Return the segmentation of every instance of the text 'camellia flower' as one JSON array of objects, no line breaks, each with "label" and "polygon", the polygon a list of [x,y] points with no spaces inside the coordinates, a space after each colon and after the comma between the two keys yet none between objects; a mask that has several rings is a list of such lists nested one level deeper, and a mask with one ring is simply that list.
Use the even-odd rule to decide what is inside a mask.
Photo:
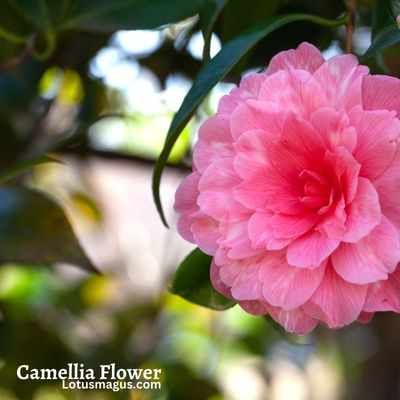
[{"label": "text 'camellia flower'", "polygon": [[180,214],[178,228],[181,235],[213,257],[211,280],[216,290],[238,302],[244,310],[257,315],[269,315],[290,332],[306,335],[321,322],[332,328],[339,328],[356,320],[368,321],[376,311],[400,311],[400,270],[397,266],[400,260],[400,159],[398,141],[400,133],[400,80],[389,76],[369,75],[368,67],[360,66],[353,55],[337,56],[326,62],[314,46],[304,43],[295,50],[284,51],[273,58],[266,72],[249,75],[228,95],[221,99],[217,113],[202,125],[194,152],[193,173],[184,180],[177,192],[175,207]]}]

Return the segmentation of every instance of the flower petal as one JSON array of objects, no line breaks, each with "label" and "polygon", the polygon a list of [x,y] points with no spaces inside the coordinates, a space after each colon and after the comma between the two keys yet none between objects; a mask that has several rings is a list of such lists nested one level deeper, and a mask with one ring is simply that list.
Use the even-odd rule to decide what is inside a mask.
[{"label": "flower petal", "polygon": [[268,254],[261,262],[260,273],[260,278],[263,283],[263,295],[266,301],[272,305],[278,307],[288,310],[296,308],[304,304],[312,295],[320,284],[324,274],[325,267],[324,265],[314,270],[293,267],[288,265],[286,259],[284,252],[276,252]]},{"label": "flower petal", "polygon": [[232,192],[236,185],[240,182],[240,178],[236,174],[233,169],[232,159],[225,159],[216,161],[207,168],[202,175],[199,182],[199,187],[200,193],[197,199],[197,203],[202,212],[220,221],[225,220],[241,220],[248,210],[233,198]]},{"label": "flower petal", "polygon": [[391,220],[400,232],[400,163],[397,163],[390,167],[379,179],[374,182],[374,185],[379,195],[379,199],[383,214]]},{"label": "flower petal", "polygon": [[366,301],[363,309],[367,312],[386,311],[392,311],[400,313],[400,270],[398,267],[395,272],[391,274],[387,280],[374,283],[369,286]]},{"label": "flower petal", "polygon": [[[361,102],[361,82],[360,78],[368,73],[368,68],[362,66],[358,66],[358,59],[353,55],[347,54],[333,57],[322,65],[314,74],[314,76],[324,90],[324,92],[328,100],[328,104],[339,110],[346,109],[351,109],[355,102]],[[359,82],[358,91],[358,97],[353,84]]]},{"label": "flower petal", "polygon": [[381,212],[378,194],[370,181],[364,178],[359,178],[358,181],[357,192],[353,201],[348,208],[348,217],[346,223],[346,232],[343,236],[342,240],[351,243],[355,243],[367,235],[380,223],[381,217]]},{"label": "flower petal", "polygon": [[205,254],[214,255],[217,249],[217,241],[220,235],[218,229],[218,225],[213,219],[206,217],[201,218],[195,218],[190,228],[193,235],[194,241]]},{"label": "flower petal", "polygon": [[333,266],[338,274],[344,279],[349,282],[359,284],[371,283],[380,280],[387,279],[388,275],[393,272],[400,260],[400,241],[397,229],[391,224],[387,218],[383,217],[381,223],[366,237],[356,243],[352,244],[343,243],[333,254],[331,258]]},{"label": "flower petal", "polygon": [[338,146],[344,146],[349,152],[353,152],[357,143],[357,132],[355,128],[349,125],[349,119],[346,114],[339,112],[333,108],[325,107],[317,110],[312,114],[310,120],[312,124],[324,141],[327,148],[331,150]]},{"label": "flower petal", "polygon": [[400,99],[399,95],[400,89],[400,79],[394,77],[383,75],[371,75],[364,78],[362,87],[363,93],[363,105],[366,110],[389,110],[396,111],[399,116],[400,113]]},{"label": "flower petal", "polygon": [[287,260],[290,265],[302,268],[318,268],[324,260],[338,247],[340,241],[336,239],[330,239],[324,234],[316,230],[315,230],[299,238],[290,243],[287,250]]},{"label": "flower petal", "polygon": [[292,182],[282,179],[282,176],[274,169],[265,168],[257,174],[246,180],[237,186],[234,190],[234,198],[246,207],[253,210],[260,210],[264,211],[268,209],[272,210],[277,213],[298,214],[304,211],[305,207],[299,200],[299,188],[293,186]]},{"label": "flower petal", "polygon": [[199,192],[198,190],[198,186],[200,178],[200,174],[198,172],[194,172],[184,178],[177,190],[175,196],[175,202],[174,207],[177,212],[182,213],[186,213],[195,212],[199,209],[196,204],[196,200]]},{"label": "flower petal", "polygon": [[368,285],[357,285],[346,282],[338,275],[330,265],[328,265],[323,281],[311,298],[305,305],[304,309],[307,314],[326,323],[331,328],[337,328],[342,327],[354,321],[359,317],[364,305],[366,297]]},{"label": "flower petal", "polygon": [[314,227],[320,217],[314,213],[304,213],[300,215],[289,215],[277,214],[271,217],[271,227],[273,231],[273,236],[278,239],[282,239],[295,238],[300,236],[307,232]]},{"label": "flower petal", "polygon": [[278,308],[273,307],[269,307],[269,313],[272,318],[277,322],[282,325],[287,332],[296,334],[297,335],[305,335],[310,333],[318,324],[318,320],[311,317],[300,308],[295,309],[291,310],[285,310]]},{"label": "flower petal", "polygon": [[214,263],[216,262],[212,261],[210,269],[210,279],[213,286],[217,291],[223,295],[228,298],[232,298],[230,290],[230,288],[222,282],[219,272],[219,267]]},{"label": "flower petal", "polygon": [[247,258],[260,253],[260,250],[252,247],[248,232],[248,217],[243,220],[234,222],[230,221],[221,223],[219,229],[220,233],[220,237],[218,241],[219,246],[227,250],[227,255],[229,258],[234,260]]},{"label": "flower petal", "polygon": [[204,122],[199,131],[199,139],[194,148],[193,155],[193,161],[194,165],[198,171],[202,172],[214,161],[233,156],[233,149],[232,144],[233,140],[230,131],[229,119],[226,117],[218,116],[214,116]]},{"label": "flower petal", "polygon": [[223,283],[231,288],[232,297],[237,300],[257,300],[262,298],[262,283],[259,277],[259,272],[260,264],[253,258],[244,260],[234,261],[227,265],[220,266],[220,277]]},{"label": "flower petal", "polygon": [[245,311],[251,314],[256,315],[264,315],[268,314],[268,311],[270,306],[263,302],[253,300],[251,301],[243,301],[239,302],[240,307]]},{"label": "flower petal", "polygon": [[245,76],[242,80],[239,87],[233,88],[229,94],[222,97],[220,100],[218,107],[218,114],[224,116],[230,117],[233,112],[239,105],[248,100],[256,98],[258,95],[259,90],[266,76],[264,73],[250,73]]},{"label": "flower petal", "polygon": [[354,156],[361,165],[360,175],[369,179],[373,180],[380,176],[392,163],[398,150],[398,139],[400,135],[400,122],[395,116],[393,112],[385,110],[365,111],[358,106],[349,113],[350,123],[357,129],[358,140],[356,148],[354,152]]},{"label": "flower petal", "polygon": [[306,70],[312,73],[321,65],[325,62],[319,50],[314,46],[306,42],[304,42],[299,45],[297,49],[292,49],[281,52],[272,58],[266,72],[268,74],[272,74],[280,70],[301,69]]},{"label": "flower petal", "polygon": [[302,116],[308,116],[317,109],[328,105],[325,95],[319,84],[310,73],[304,70],[294,69],[287,70],[281,70],[267,77],[260,90],[259,99],[269,103],[275,104],[281,112],[290,111]]},{"label": "flower petal", "polygon": [[236,154],[234,162],[234,168],[238,175],[244,179],[250,178],[260,172],[268,163],[266,148],[269,137],[268,133],[262,130],[251,130],[242,134],[235,144],[235,150]]},{"label": "flower petal", "polygon": [[249,237],[253,248],[258,249],[265,248],[269,250],[279,250],[287,246],[292,240],[291,238],[287,239],[278,239],[273,236],[272,227],[271,223],[272,213],[264,212],[255,212],[251,217],[249,221],[248,228]]}]

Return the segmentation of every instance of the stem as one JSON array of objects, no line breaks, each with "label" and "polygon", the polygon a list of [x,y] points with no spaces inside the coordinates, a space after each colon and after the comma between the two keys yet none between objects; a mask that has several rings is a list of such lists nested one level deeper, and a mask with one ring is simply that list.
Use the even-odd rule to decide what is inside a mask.
[{"label": "stem", "polygon": [[346,52],[348,53],[352,53],[352,45],[354,28],[355,22],[356,4],[356,0],[348,0],[347,7],[348,13],[348,17],[346,29]]},{"label": "stem", "polygon": [[44,61],[44,60],[48,59],[53,52],[56,46],[56,37],[53,31],[46,31],[48,32],[44,32],[45,46],[46,47],[42,50],[38,50],[37,48],[33,47],[32,52],[33,56],[40,61]]},{"label": "stem", "polygon": [[16,44],[20,44],[24,43],[27,39],[27,37],[21,36],[12,32],[9,31],[2,27],[0,27],[0,38],[4,39],[9,42],[12,43]]}]

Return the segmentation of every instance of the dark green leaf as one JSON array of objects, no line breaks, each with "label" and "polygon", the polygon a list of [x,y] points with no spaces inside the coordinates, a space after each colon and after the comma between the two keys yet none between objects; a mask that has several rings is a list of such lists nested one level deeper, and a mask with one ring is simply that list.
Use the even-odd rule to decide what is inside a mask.
[{"label": "dark green leaf", "polygon": [[39,31],[46,31],[52,29],[58,28],[58,26],[62,21],[71,6],[71,3],[75,3],[75,0],[56,0],[58,1],[50,0],[9,0],[10,3],[14,8],[24,19],[30,23]]},{"label": "dark green leaf", "polygon": [[84,0],[75,0],[69,9],[69,13],[62,26],[63,29],[76,28],[81,28],[104,31],[112,31],[120,29],[153,29],[171,23],[175,23],[198,13],[202,6],[204,0],[111,0],[90,1]]},{"label": "dark green leaf", "polygon": [[200,23],[204,39],[203,59],[205,63],[209,61],[210,55],[210,47],[213,28],[217,19],[228,0],[205,0],[204,4],[200,12]]},{"label": "dark green leaf", "polygon": [[194,249],[185,259],[181,264],[176,272],[171,288],[171,292],[178,295],[191,302],[197,304],[210,308],[218,310],[223,310],[232,307],[235,303],[231,300],[226,298],[217,292],[212,286],[210,280],[210,273],[211,257],[205,254],[198,249]]},{"label": "dark green leaf", "polygon": [[204,66],[195,80],[192,87],[186,96],[179,110],[175,115],[168,132],[164,147],[156,164],[153,176],[153,193],[155,204],[163,222],[167,226],[161,203],[159,189],[162,173],[168,159],[170,153],[178,137],[198,107],[213,87],[228,74],[244,55],[262,39],[270,33],[287,24],[297,21],[309,21],[318,24],[332,27],[341,25],[345,22],[345,18],[338,20],[328,20],[315,16],[304,14],[291,14],[289,15],[277,16],[269,18],[261,24],[246,32],[226,44],[218,54]]},{"label": "dark green leaf", "polygon": [[383,50],[400,42],[400,29],[397,25],[388,26],[382,30],[376,35],[374,40],[371,45],[367,51],[363,56],[364,59],[369,58],[375,55]]},{"label": "dark green leaf", "polygon": [[391,0],[380,0],[375,3],[373,11],[372,34],[372,44],[362,58],[369,58],[375,55],[385,49],[400,42],[400,30],[397,24],[395,15],[394,13],[395,1]]},{"label": "dark green leaf", "polygon": [[386,27],[394,24],[395,19],[393,13],[391,6],[391,0],[376,0],[373,8],[372,17],[372,40],[374,40],[378,33]]},{"label": "dark green leaf", "polygon": [[1,5],[0,22],[0,37],[1,37],[15,44],[22,44],[26,42],[27,37],[31,30],[31,26],[24,20],[12,4],[8,1],[4,1]]},{"label": "dark green leaf", "polygon": [[55,202],[45,195],[37,191],[19,187],[1,187],[0,192],[0,262],[8,262],[38,264],[52,264],[58,262],[71,263],[92,272],[96,272],[95,268],[81,247],[71,227],[62,210]]},{"label": "dark green leaf", "polygon": [[222,17],[222,30],[221,28],[222,40],[225,42],[232,39],[248,29],[250,29],[259,23],[276,14],[277,10],[279,6],[280,0],[252,0],[251,7],[246,7],[246,12],[243,12],[243,0],[230,0],[224,10]]}]

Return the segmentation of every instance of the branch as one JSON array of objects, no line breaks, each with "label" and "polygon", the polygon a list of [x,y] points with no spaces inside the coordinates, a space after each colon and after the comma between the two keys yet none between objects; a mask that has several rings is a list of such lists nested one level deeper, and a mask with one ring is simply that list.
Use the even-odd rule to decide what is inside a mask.
[{"label": "branch", "polygon": [[354,27],[355,23],[356,5],[356,0],[348,0],[347,3],[348,17],[348,21],[346,27],[346,52],[348,53],[352,53],[352,47]]},{"label": "branch", "polygon": [[[100,150],[90,148],[86,147],[87,148],[73,149],[74,150],[64,149],[55,153],[56,154],[60,154],[68,156],[86,158],[96,157],[111,160],[130,162],[133,162],[154,167],[155,160],[150,159],[137,156],[129,154],[125,154],[112,151]],[[176,164],[168,163],[167,166],[173,169],[182,171],[187,172],[191,172],[191,167],[183,162]]]}]

